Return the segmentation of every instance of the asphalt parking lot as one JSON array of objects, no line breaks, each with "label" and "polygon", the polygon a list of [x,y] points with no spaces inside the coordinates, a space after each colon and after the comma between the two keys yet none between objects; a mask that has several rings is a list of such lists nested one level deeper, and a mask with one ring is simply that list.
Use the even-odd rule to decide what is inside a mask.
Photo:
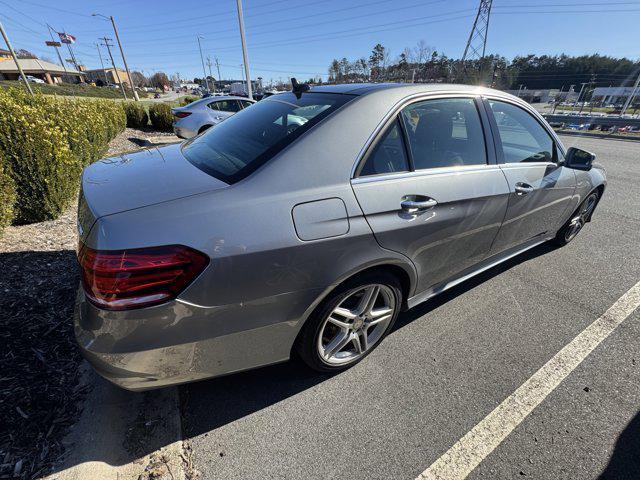
[{"label": "asphalt parking lot", "polygon": [[[557,249],[546,244],[489,271],[402,315],[391,335],[365,361],[333,378],[316,374],[293,362],[181,387],[183,432],[192,447],[194,464],[204,478],[244,479],[249,478],[416,478],[640,280],[640,143],[573,137],[563,137],[566,146],[576,145],[594,152],[607,170],[609,186],[592,222],[568,247]],[[640,310],[633,312],[495,448],[491,448],[468,478],[640,478]]]}]

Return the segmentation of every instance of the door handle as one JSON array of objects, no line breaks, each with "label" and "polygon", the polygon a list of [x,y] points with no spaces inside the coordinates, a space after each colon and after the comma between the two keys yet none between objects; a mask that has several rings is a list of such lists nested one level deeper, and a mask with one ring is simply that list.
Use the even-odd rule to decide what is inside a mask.
[{"label": "door handle", "polygon": [[401,202],[401,208],[406,212],[410,213],[414,213],[418,211],[428,209],[433,207],[437,205],[437,201],[431,198],[412,195],[404,198]]},{"label": "door handle", "polygon": [[516,194],[521,196],[530,193],[534,191],[534,187],[526,183],[520,182],[519,182],[515,184],[515,189]]}]

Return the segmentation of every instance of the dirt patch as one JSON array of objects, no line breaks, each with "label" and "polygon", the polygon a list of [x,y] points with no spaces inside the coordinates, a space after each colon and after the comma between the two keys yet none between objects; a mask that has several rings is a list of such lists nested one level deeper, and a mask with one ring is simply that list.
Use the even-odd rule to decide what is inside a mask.
[{"label": "dirt patch", "polygon": [[[73,204],[59,219],[35,224],[8,227],[0,239],[0,341],[3,346],[0,353],[0,478],[38,478],[47,473],[63,456],[65,447],[62,441],[69,428],[78,419],[80,402],[86,392],[79,385],[81,357],[74,340],[72,318],[79,277],[75,253],[77,243],[76,226],[76,208]],[[127,129],[111,142],[108,155],[112,155],[141,148],[131,139],[143,139],[163,135],[158,132]]]}]

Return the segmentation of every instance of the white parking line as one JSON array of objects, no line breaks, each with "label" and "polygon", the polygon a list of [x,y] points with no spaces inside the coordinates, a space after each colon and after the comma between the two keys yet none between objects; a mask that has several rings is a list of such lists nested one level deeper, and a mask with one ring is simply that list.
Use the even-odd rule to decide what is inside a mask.
[{"label": "white parking line", "polygon": [[421,474],[417,480],[454,479],[464,479],[537,407],[564,379],[640,305],[640,282],[638,282],[613,304],[605,313],[586,328],[543,366],[531,377]]}]

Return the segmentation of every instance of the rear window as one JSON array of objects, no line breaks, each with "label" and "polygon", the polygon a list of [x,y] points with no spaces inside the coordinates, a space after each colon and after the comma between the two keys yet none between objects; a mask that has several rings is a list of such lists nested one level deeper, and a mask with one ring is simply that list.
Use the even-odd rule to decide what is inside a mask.
[{"label": "rear window", "polygon": [[234,183],[246,177],[301,135],[354,97],[350,95],[319,93],[303,93],[299,99],[292,92],[271,97],[255,104],[251,108],[243,110],[184,144],[182,151],[186,158],[194,165],[207,173],[228,183]]}]

